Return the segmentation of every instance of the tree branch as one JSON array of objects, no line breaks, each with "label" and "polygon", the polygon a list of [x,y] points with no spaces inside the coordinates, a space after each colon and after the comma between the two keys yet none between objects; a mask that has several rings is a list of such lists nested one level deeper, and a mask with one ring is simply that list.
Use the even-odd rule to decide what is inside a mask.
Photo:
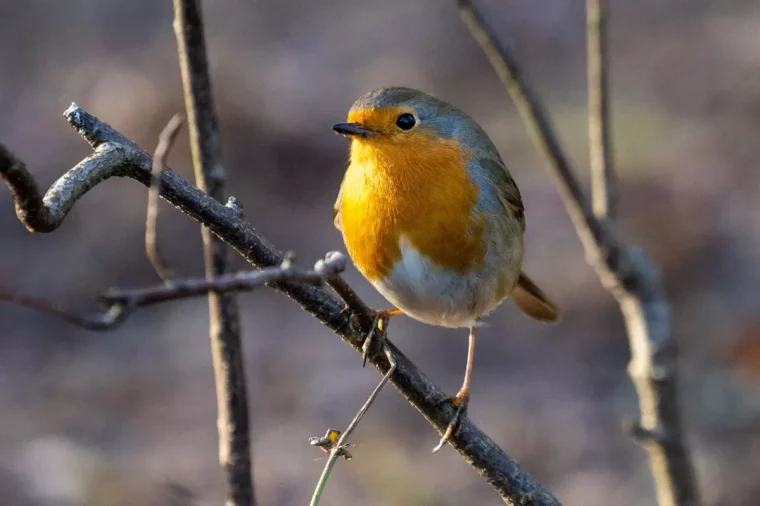
[{"label": "tree branch", "polygon": [[614,218],[616,210],[616,183],[611,148],[610,117],[608,103],[608,55],[607,18],[608,0],[587,0],[587,35],[589,126],[591,188],[593,210],[598,218]]},{"label": "tree branch", "polygon": [[[3,179],[10,188],[14,201],[18,218],[27,229],[33,232],[50,232],[58,228],[75,203],[85,194],[102,181],[111,177],[124,175],[126,166],[129,162],[121,146],[117,144],[100,144],[93,154],[83,160],[54,183],[43,198],[39,193],[36,182],[29,174],[23,162],[17,158],[4,146],[0,145],[0,167]],[[71,108],[76,108],[74,103]]]},{"label": "tree branch", "polygon": [[88,330],[101,331],[113,329],[127,319],[132,313],[134,308],[120,303],[115,303],[103,312],[95,313],[78,312],[65,307],[58,303],[43,298],[24,295],[16,293],[6,288],[0,286],[0,300],[55,316],[75,325]]},{"label": "tree branch", "polygon": [[[228,506],[253,506],[255,501],[250,452],[250,427],[239,312],[234,292],[209,292],[210,339],[213,359],[218,406],[219,460],[226,473],[228,485]],[[174,0],[174,25],[184,92],[196,184],[212,198],[221,202],[224,198],[225,171],[222,164],[220,135],[208,68],[200,0]],[[203,237],[206,278],[211,279],[226,273],[229,254],[224,243],[204,227],[200,230]]]},{"label": "tree branch", "polygon": [[317,261],[312,271],[294,267],[292,255],[287,254],[281,265],[257,270],[224,274],[212,279],[202,278],[176,278],[162,285],[134,288],[112,288],[99,297],[99,302],[107,308],[101,313],[92,313],[78,312],[64,307],[58,303],[41,298],[22,295],[0,286],[0,300],[55,316],[68,322],[86,329],[100,331],[113,329],[125,321],[137,308],[181,299],[207,295],[211,291],[222,293],[229,292],[252,291],[269,283],[280,281],[296,281],[315,286],[319,286],[328,279],[334,277],[345,269],[347,259],[339,252],[329,252],[325,259]]},{"label": "tree branch", "polygon": [[342,254],[328,254],[329,261],[319,260],[313,270],[304,270],[296,268],[292,263],[292,255],[287,255],[280,266],[266,268],[259,270],[222,274],[214,278],[178,278],[162,285],[130,289],[118,288],[110,289],[100,297],[101,302],[111,305],[122,305],[134,308],[187,298],[206,295],[211,292],[226,293],[245,291],[250,291],[275,281],[297,281],[319,287],[323,281],[345,270],[346,261]]},{"label": "tree branch", "polygon": [[[648,452],[660,506],[697,506],[698,493],[693,470],[685,443],[679,411],[676,366],[676,344],[671,335],[669,306],[658,269],[641,248],[626,248],[618,240],[607,220],[597,218],[555,134],[544,108],[526,82],[514,57],[495,37],[482,16],[468,0],[458,0],[461,17],[487,56],[512,98],[536,145],[547,159],[549,170],[557,182],[562,199],[584,247],[588,261],[596,270],[603,284],[618,301],[625,319],[632,355],[629,372],[638,393],[641,415],[639,434],[659,434],[663,436],[649,439],[645,447]],[[606,186],[601,198],[611,202]],[[605,131],[606,116],[601,116],[601,130]],[[605,169],[607,176],[612,174],[611,163]],[[602,75],[604,59],[599,57]]]},{"label": "tree branch", "polygon": [[[52,231],[60,225],[65,215],[82,196],[98,182],[115,175],[129,177],[149,187],[151,180],[152,161],[150,156],[121,134],[74,104],[63,115],[95,150],[96,154],[80,163],[55,183],[42,199],[37,192],[37,186],[23,165],[4,163],[3,153],[10,155],[12,161],[19,162],[6,150],[0,147],[0,176],[11,189],[19,217],[30,230],[37,231],[35,224],[47,225],[38,231]],[[235,249],[252,264],[260,268],[280,265],[284,255],[242,218],[239,207],[232,197],[226,206],[216,201],[168,168],[161,175],[161,196],[177,208],[205,226]],[[463,457],[501,496],[509,505],[530,504],[537,506],[556,506],[560,503],[467,418],[451,442],[453,446]],[[291,281],[269,282],[271,287],[286,294],[348,343],[361,355],[364,338],[371,330],[372,314],[360,314],[352,307],[345,308],[340,300],[322,288]],[[389,381],[442,435],[455,411],[446,393],[439,388],[389,341],[388,346],[398,366]],[[370,356],[368,361],[384,375],[389,369],[388,360],[381,354]],[[46,221],[41,218],[53,213],[55,220]],[[62,185],[70,189],[65,192],[59,191]],[[45,203],[36,208],[34,202]]]}]

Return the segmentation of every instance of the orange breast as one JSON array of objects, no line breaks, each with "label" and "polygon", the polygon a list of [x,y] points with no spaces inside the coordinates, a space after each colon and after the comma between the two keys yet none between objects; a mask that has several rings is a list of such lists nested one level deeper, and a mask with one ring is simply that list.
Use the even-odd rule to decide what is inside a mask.
[{"label": "orange breast", "polygon": [[419,253],[435,261],[439,266],[456,273],[463,273],[484,261],[485,249],[482,238],[485,218],[472,212],[479,194],[478,186],[468,177],[466,165],[468,155],[460,149],[456,141],[430,138],[423,132],[410,132],[404,142],[353,140],[351,151],[351,163],[345,176],[342,189],[341,216],[344,237],[348,251],[357,266],[367,278],[374,281],[385,277],[402,255],[398,240],[403,234]]}]

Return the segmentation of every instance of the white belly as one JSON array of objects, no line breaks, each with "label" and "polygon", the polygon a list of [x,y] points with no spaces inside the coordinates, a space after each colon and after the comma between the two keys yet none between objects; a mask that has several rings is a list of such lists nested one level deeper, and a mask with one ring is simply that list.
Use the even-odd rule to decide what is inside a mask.
[{"label": "white belly", "polygon": [[472,327],[477,325],[480,319],[501,304],[506,295],[499,296],[497,292],[501,279],[503,287],[508,287],[507,295],[519,276],[522,253],[512,258],[495,258],[488,254],[484,265],[463,274],[455,273],[437,266],[428,258],[422,255],[402,236],[399,244],[402,256],[393,269],[384,279],[374,282],[374,286],[384,297],[410,317],[428,324],[447,327]]}]

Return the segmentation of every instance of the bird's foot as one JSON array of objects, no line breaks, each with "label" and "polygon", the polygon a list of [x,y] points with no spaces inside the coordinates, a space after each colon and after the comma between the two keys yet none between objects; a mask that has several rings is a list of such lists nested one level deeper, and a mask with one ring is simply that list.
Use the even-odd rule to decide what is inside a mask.
[{"label": "bird's foot", "polygon": [[432,451],[434,453],[438,452],[442,447],[454,437],[460,428],[462,423],[467,418],[467,410],[469,402],[469,391],[465,390],[460,390],[453,398],[449,399],[456,407],[454,415],[450,421],[444,434],[437,445]]},{"label": "bird's foot", "polygon": [[387,329],[388,321],[391,317],[402,313],[400,309],[377,310],[375,316],[372,328],[362,344],[362,365],[364,367],[369,356],[377,353],[383,350],[383,346],[387,335]]}]

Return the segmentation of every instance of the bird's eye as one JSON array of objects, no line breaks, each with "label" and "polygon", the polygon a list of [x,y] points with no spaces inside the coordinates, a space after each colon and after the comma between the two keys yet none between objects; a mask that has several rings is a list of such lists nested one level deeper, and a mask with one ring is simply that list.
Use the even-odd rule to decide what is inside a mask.
[{"label": "bird's eye", "polygon": [[409,130],[415,126],[416,121],[414,115],[407,113],[402,113],[397,119],[396,124],[400,129],[405,130]]}]

